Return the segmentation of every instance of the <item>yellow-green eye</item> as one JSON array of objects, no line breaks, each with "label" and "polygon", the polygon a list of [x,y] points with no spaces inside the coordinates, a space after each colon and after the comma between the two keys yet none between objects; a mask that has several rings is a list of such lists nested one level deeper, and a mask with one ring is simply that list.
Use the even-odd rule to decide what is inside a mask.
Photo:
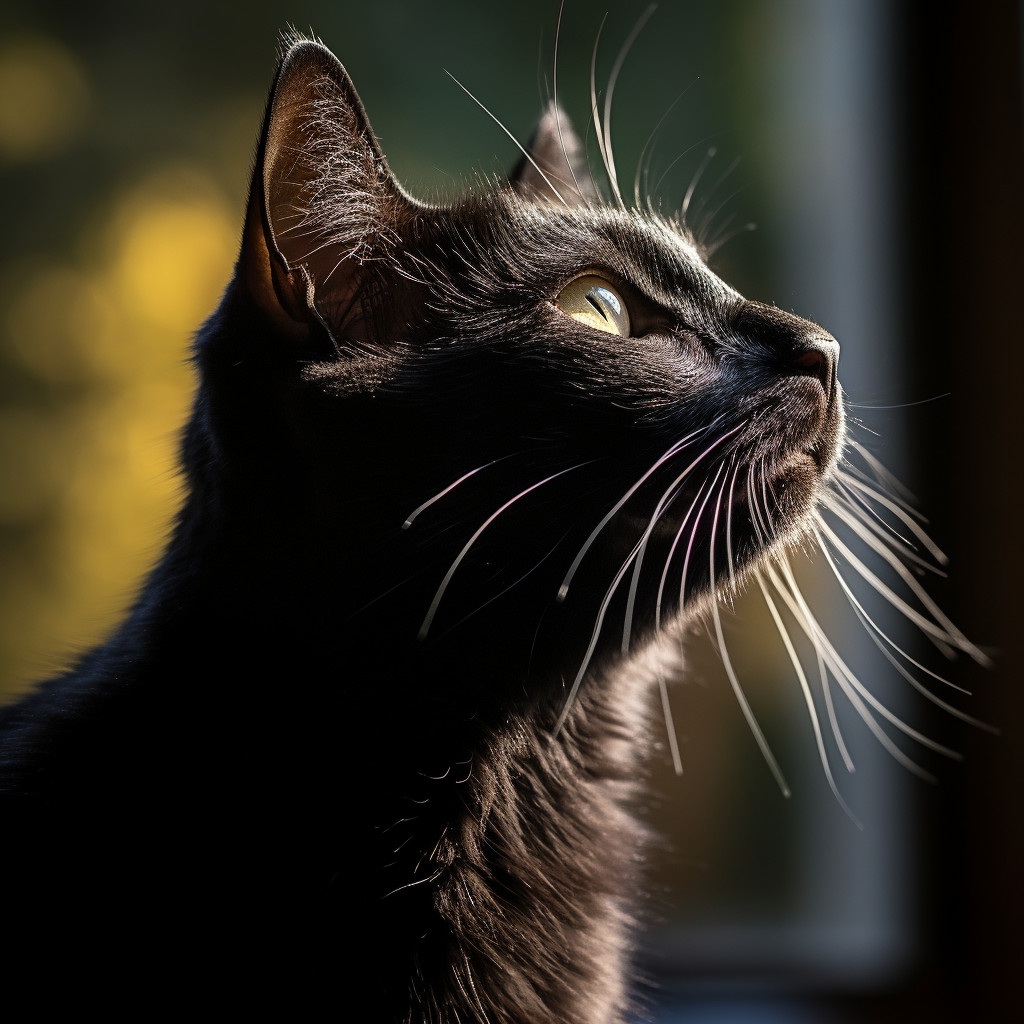
[{"label": "yellow-green eye", "polygon": [[559,294],[556,301],[559,307],[572,318],[593,328],[611,334],[626,337],[630,336],[630,318],[623,299],[617,290],[605,279],[594,275],[588,275],[573,280]]}]

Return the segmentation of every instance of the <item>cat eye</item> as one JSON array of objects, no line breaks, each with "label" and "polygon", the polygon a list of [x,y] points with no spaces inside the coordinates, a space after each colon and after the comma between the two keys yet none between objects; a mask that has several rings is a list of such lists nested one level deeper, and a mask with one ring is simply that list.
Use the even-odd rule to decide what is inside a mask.
[{"label": "cat eye", "polygon": [[575,279],[563,288],[555,300],[560,309],[574,319],[594,329],[619,336],[628,337],[630,333],[630,318],[622,295],[605,279],[595,275],[587,275]]}]

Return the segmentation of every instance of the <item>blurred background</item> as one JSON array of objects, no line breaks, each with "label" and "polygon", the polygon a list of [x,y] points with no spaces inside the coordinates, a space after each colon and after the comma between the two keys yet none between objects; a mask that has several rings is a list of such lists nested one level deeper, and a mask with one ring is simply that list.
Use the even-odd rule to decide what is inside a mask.
[{"label": "blurred background", "polygon": [[[751,739],[709,642],[694,641],[691,680],[671,694],[684,771],[676,777],[667,751],[654,763],[651,816],[666,842],[657,855],[643,964],[652,1019],[700,1021],[1002,1020],[1020,1000],[1022,838],[1020,445],[1022,168],[1020,6],[1010,2],[923,4],[904,0],[669,0],[656,11],[627,58],[614,95],[613,130],[621,180],[649,156],[645,186],[674,209],[705,162],[691,210],[723,244],[712,265],[742,292],[823,323],[843,344],[842,374],[862,440],[913,490],[953,565],[932,593],[969,636],[995,652],[996,669],[928,663],[974,693],[957,705],[1002,732],[974,729],[918,700],[875,651],[835,590],[812,571],[801,583],[834,637],[886,705],[965,757],[961,764],[909,750],[939,780],[929,785],[896,764],[849,713],[843,721],[858,773],[839,779],[859,829],[828,790],[793,671],[760,602],[743,600],[725,622],[729,652],[794,793],[784,800]],[[317,32],[348,67],[398,178],[423,199],[453,194],[478,170],[494,174],[516,162],[515,145],[446,75],[448,70],[524,141],[551,88],[557,0],[522,0],[510,6],[454,2],[179,2],[173,6],[4,0],[0,9],[0,692],[5,700],[61,666],[114,624],[158,550],[179,496],[174,444],[190,401],[189,336],[217,302],[236,255],[253,146],[273,68],[276,34],[288,23]],[[568,0],[559,41],[559,99],[579,127],[587,124],[590,58],[605,9]],[[597,81],[606,83],[618,50],[646,8],[633,0],[614,0],[600,38]],[[915,641],[890,618],[885,628]]]}]

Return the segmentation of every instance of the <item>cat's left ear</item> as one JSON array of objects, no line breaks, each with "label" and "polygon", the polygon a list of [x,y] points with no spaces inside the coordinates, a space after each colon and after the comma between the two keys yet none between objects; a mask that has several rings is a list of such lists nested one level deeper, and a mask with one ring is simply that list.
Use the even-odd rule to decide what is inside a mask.
[{"label": "cat's left ear", "polygon": [[351,80],[338,59],[321,43],[292,37],[286,41],[268,103],[252,179],[238,275],[265,320],[269,319],[281,334],[304,338],[314,322],[336,326],[353,304],[364,277],[362,269],[367,261],[379,258],[399,221],[413,212],[417,204],[404,193],[388,167]]},{"label": "cat's left ear", "polygon": [[527,198],[553,204],[574,206],[587,205],[598,198],[598,192],[587,165],[584,147],[564,111],[552,101],[542,116],[526,149],[529,157],[523,155],[510,177],[510,183],[515,191]]}]

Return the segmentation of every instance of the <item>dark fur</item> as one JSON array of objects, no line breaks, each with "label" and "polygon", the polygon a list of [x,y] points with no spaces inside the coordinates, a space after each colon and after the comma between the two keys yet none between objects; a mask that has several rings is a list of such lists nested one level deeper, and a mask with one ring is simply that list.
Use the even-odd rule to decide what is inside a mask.
[{"label": "dark fur", "polygon": [[[677,672],[667,637],[708,601],[712,558],[719,590],[729,575],[723,507],[712,552],[713,499],[698,522],[683,610],[679,606],[682,552],[671,559],[660,636],[654,632],[657,587],[678,527],[698,490],[721,467],[763,466],[770,539],[754,526],[739,473],[729,534],[736,571],[796,536],[838,454],[843,422],[831,339],[816,326],[742,298],[710,273],[682,226],[600,203],[581,164],[574,188],[547,114],[532,148],[566,204],[528,161],[502,186],[439,209],[417,205],[393,183],[346,73],[319,44],[292,40],[277,76],[259,151],[238,272],[195,344],[200,386],[182,450],[189,495],[165,554],[127,620],[110,641],[3,715],[0,793],[8,924],[63,971],[75,963],[113,992],[145,978],[150,992],[215,990],[233,1000],[283,987],[299,999],[331,993],[346,1008],[357,991],[369,1002],[353,1019],[389,1021],[622,1021],[631,1000],[626,978],[643,835],[627,810],[645,758],[648,696],[656,678]],[[721,437],[653,529],[640,578],[628,657],[620,653],[624,595],[617,594],[584,679],[560,724],[607,590],[674,476]],[[564,316],[553,300],[569,279],[592,269],[618,283],[632,310],[638,338],[604,336]],[[675,442],[703,427],[710,431],[665,462],[629,499],[585,555],[564,601],[555,599],[570,563],[600,519]],[[439,585],[475,531],[518,494],[480,535],[458,567],[424,630]],[[480,468],[407,526],[402,522],[432,495]],[[578,145],[562,116],[556,118],[569,150]]]}]

